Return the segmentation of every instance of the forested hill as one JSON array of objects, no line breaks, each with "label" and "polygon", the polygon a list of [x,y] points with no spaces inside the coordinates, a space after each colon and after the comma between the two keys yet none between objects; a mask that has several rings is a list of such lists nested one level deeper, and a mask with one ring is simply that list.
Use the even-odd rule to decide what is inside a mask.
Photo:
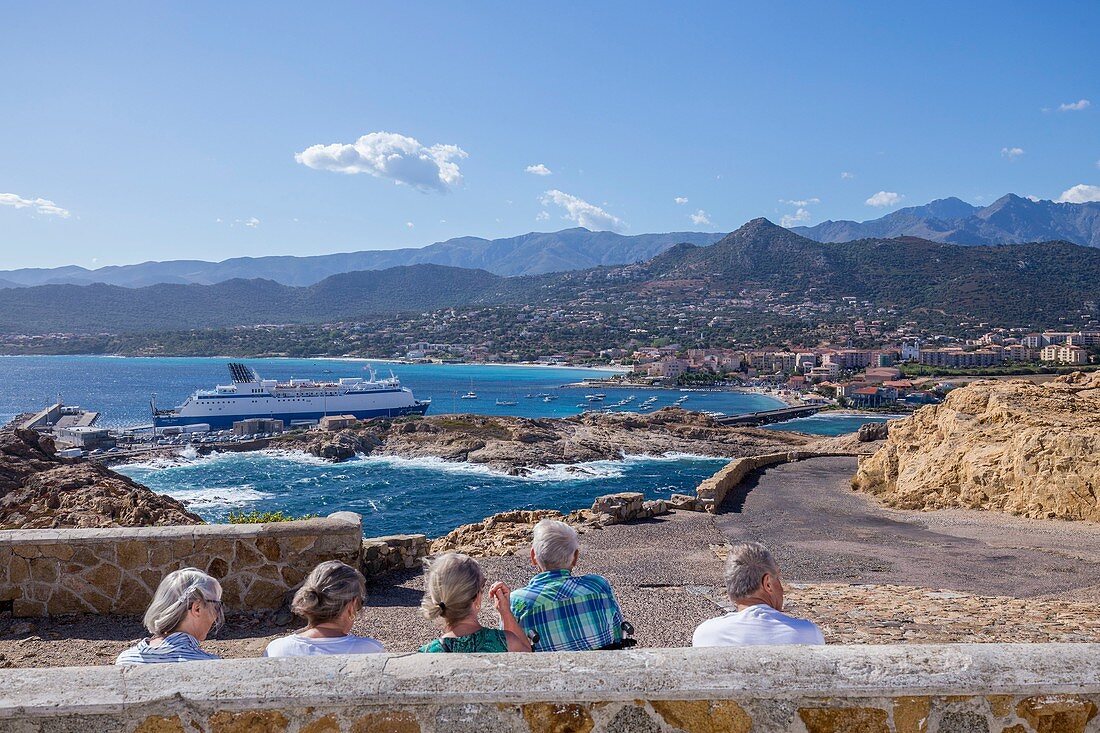
[{"label": "forested hill", "polygon": [[335,275],[309,287],[290,287],[267,280],[234,280],[214,285],[159,285],[133,289],[110,286],[46,286],[0,290],[0,333],[99,333],[172,330],[258,324],[307,323],[361,320],[397,313],[412,313],[472,305],[531,304],[565,310],[584,302],[608,309],[654,307],[667,317],[669,307],[694,307],[715,296],[727,298],[766,290],[791,302],[835,302],[848,295],[919,317],[921,312],[1014,325],[1057,323],[1100,299],[1100,249],[1060,242],[964,247],[913,238],[868,239],[845,243],[819,243],[757,218],[709,247],[680,244],[643,263],[554,274],[505,278],[485,271],[434,265],[418,265]]},{"label": "forested hill", "polygon": [[432,265],[418,265],[335,275],[309,287],[291,287],[268,280],[237,279],[213,285],[157,285],[134,289],[98,284],[85,286],[56,285],[0,290],[0,333],[104,333],[219,327],[240,325],[330,322],[405,311],[437,309],[474,300],[480,296],[491,297],[504,278],[479,270]]}]

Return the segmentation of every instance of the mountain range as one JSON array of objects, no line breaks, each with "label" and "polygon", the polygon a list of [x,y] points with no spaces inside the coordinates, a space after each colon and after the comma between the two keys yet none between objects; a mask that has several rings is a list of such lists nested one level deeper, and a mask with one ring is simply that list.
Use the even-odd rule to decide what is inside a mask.
[{"label": "mountain range", "polygon": [[1055,323],[1100,299],[1100,249],[1060,242],[964,247],[909,237],[823,244],[761,219],[755,219],[709,247],[680,242],[645,262],[548,274],[504,277],[483,270],[427,264],[336,274],[310,286],[290,286],[264,279],[236,279],[211,285],[158,284],[134,289],[111,285],[49,285],[0,290],[0,333],[113,333],[204,328],[241,325],[359,321],[365,323],[396,313],[416,313],[470,305],[538,304],[566,310],[579,301],[595,299],[609,308],[653,304],[667,313],[670,302],[695,307],[713,294],[768,291],[811,302],[838,301],[847,295],[912,314],[922,311],[1010,324]]},{"label": "mountain range", "polygon": [[862,222],[848,221],[826,221],[811,227],[793,227],[792,231],[820,242],[843,242],[867,238],[918,237],[926,240],[966,245],[1003,244],[1062,240],[1086,246],[1100,247],[1100,202],[1090,202],[1078,204],[1029,199],[1008,193],[986,207],[974,206],[954,197],[936,200],[926,205],[903,208],[877,219]]},{"label": "mountain range", "polygon": [[420,248],[363,251],[314,256],[277,256],[232,258],[221,262],[179,260],[104,267],[92,270],[77,266],[0,271],[0,288],[56,284],[87,285],[97,283],[134,288],[157,284],[194,284],[209,285],[238,278],[271,280],[285,285],[310,286],[334,274],[418,264],[434,264],[485,270],[501,276],[529,275],[643,261],[680,242],[706,245],[721,239],[722,233],[678,232],[627,236],[605,231],[593,232],[583,227],[547,233],[530,233],[514,237],[491,240],[475,237],[459,237]]}]

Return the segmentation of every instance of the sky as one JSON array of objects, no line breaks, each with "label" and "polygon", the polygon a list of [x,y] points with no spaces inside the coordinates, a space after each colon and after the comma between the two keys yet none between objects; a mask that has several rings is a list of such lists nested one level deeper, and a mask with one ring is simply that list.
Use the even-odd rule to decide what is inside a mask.
[{"label": "sky", "polygon": [[760,215],[786,225],[875,218],[898,208],[952,195],[981,206],[1008,192],[1054,200],[1100,199],[1100,4],[949,2],[489,3],[447,3],[3,2],[0,61],[0,269],[74,264],[90,267],[155,260],[321,253],[420,246],[458,236],[500,237],[579,226],[630,233],[731,230]]}]

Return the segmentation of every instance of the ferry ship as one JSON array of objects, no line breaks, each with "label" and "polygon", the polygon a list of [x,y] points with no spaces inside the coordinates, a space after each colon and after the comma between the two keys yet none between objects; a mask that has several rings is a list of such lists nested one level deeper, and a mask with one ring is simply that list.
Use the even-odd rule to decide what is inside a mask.
[{"label": "ferry ship", "polygon": [[198,390],[174,409],[157,409],[155,401],[151,404],[154,426],[158,428],[208,423],[211,430],[229,429],[235,421],[260,417],[283,420],[286,426],[315,422],[327,415],[352,415],[358,418],[385,417],[425,414],[432,400],[416,400],[410,389],[402,387],[396,375],[378,380],[372,369],[369,379],[359,377],[341,378],[337,381],[318,381],[310,379],[292,379],[286,382],[261,378],[251,367],[241,363],[229,363],[232,384],[216,386],[213,390]]}]

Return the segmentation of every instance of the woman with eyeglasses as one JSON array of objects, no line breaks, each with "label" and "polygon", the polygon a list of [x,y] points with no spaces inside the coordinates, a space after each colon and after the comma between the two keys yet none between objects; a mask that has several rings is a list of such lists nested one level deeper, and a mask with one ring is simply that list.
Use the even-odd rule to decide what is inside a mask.
[{"label": "woman with eyeglasses", "polygon": [[268,657],[304,656],[310,655],[379,653],[384,651],[382,644],[376,640],[351,634],[352,628],[365,603],[366,593],[364,576],[357,570],[339,561],[334,560],[321,563],[312,571],[294,597],[291,608],[294,613],[307,621],[306,627],[290,635],[271,641],[263,654]]},{"label": "woman with eyeglasses", "polygon": [[165,663],[221,659],[217,655],[204,651],[200,646],[213,628],[221,626],[224,620],[221,598],[222,589],[218,580],[195,568],[185,568],[172,572],[163,578],[144,617],[144,626],[153,635],[119,654],[116,660],[117,665]]}]

